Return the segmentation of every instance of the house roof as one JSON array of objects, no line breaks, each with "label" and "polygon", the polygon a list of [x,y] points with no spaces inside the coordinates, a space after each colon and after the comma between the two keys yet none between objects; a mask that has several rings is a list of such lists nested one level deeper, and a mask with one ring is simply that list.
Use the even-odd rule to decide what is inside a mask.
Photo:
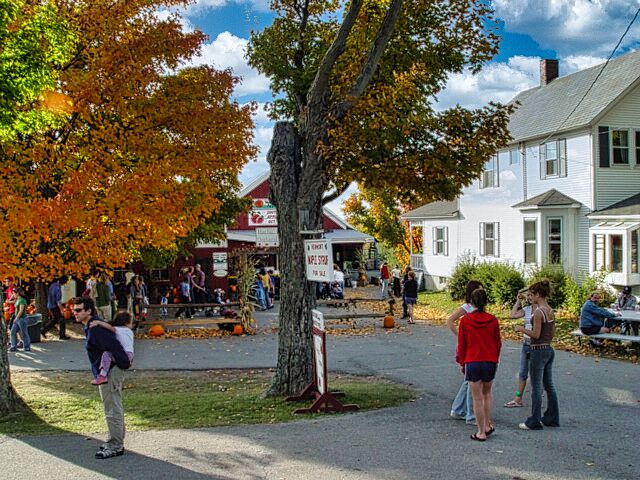
[{"label": "house roof", "polygon": [[455,217],[459,211],[459,207],[457,199],[452,201],[438,201],[427,204],[405,213],[400,218],[407,220],[412,220],[432,218]]},{"label": "house roof", "polygon": [[[371,243],[375,242],[374,237],[355,230],[346,229],[348,230],[335,230],[324,233],[324,237],[331,240],[333,244],[354,244]],[[243,241],[241,242],[255,243],[257,238],[255,230],[228,230],[228,240]]]},{"label": "house roof", "polygon": [[604,208],[593,212],[588,216],[640,216],[640,193],[637,194]]},{"label": "house roof", "polygon": [[524,209],[529,208],[552,207],[560,207],[579,206],[581,203],[573,199],[554,189],[547,190],[548,191],[512,206],[512,208]]},{"label": "house roof", "polygon": [[[584,99],[581,100],[605,65],[601,64],[572,74],[557,78],[546,85],[533,88],[520,93],[512,101],[521,104],[510,117],[509,130],[514,142],[518,142],[555,133],[572,130],[594,124],[620,96],[626,93],[639,82],[640,66],[640,50],[619,57],[609,62],[598,79]],[[572,113],[577,104],[581,105]]]}]

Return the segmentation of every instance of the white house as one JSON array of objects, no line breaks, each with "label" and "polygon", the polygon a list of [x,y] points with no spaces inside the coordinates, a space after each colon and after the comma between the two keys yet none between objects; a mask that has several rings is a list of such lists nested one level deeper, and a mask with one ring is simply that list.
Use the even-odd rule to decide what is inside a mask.
[{"label": "white house", "polygon": [[547,262],[562,263],[566,270],[576,275],[590,273],[603,267],[612,272],[607,279],[611,284],[639,286],[640,196],[640,51],[630,53],[604,64],[558,78],[558,60],[542,60],[540,86],[520,93],[512,102],[520,104],[508,123],[513,142],[488,161],[480,179],[464,189],[455,201],[429,203],[402,216],[413,226],[423,228],[423,253],[411,255],[413,267],[424,268],[428,288],[440,288],[451,274],[460,256],[471,253],[480,259],[506,261],[524,265],[543,264]]}]

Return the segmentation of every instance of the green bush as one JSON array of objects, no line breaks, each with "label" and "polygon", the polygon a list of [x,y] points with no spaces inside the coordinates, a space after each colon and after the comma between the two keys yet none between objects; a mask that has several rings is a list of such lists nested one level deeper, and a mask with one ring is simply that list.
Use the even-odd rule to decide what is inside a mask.
[{"label": "green bush", "polygon": [[487,291],[490,302],[496,304],[510,304],[515,300],[517,293],[525,284],[522,272],[513,264],[502,262],[484,262],[477,265],[476,278],[483,283]]},{"label": "green bush", "polygon": [[471,280],[476,279],[477,265],[478,265],[475,257],[468,255],[463,255],[458,262],[448,282],[448,290],[450,295],[453,300],[460,300],[464,299],[467,283]]},{"label": "green bush", "polygon": [[562,265],[554,264],[548,264],[541,267],[532,267],[528,276],[529,284],[545,279],[549,280],[551,287],[551,294],[548,300],[548,302],[552,308],[557,308],[565,303],[565,284],[571,277],[567,274],[566,274]]},{"label": "green bush", "polygon": [[601,306],[607,307],[615,301],[615,296],[611,290],[605,287],[604,279],[609,272],[604,271],[600,271],[586,277],[580,286],[570,277],[567,278],[563,289],[564,299],[563,308],[577,316],[580,314],[581,307],[593,291],[599,290],[602,294]]}]

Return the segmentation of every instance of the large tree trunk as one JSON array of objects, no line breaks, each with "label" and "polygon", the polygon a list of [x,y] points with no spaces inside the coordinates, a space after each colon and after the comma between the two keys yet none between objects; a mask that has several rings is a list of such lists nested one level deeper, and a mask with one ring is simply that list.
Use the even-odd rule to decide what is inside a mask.
[{"label": "large tree trunk", "polygon": [[4,320],[0,318],[0,414],[5,414],[15,411],[18,403],[18,397],[12,385],[11,380],[8,356],[8,349],[7,344],[8,338],[6,324]]},{"label": "large tree trunk", "polygon": [[271,148],[268,155],[268,160],[271,166],[270,184],[272,201],[278,210],[278,230],[280,245],[281,297],[279,320],[279,346],[277,368],[271,385],[266,395],[292,395],[300,393],[313,379],[312,352],[312,324],[310,312],[315,305],[315,296],[311,284],[305,277],[303,238],[299,232],[299,209],[309,210],[312,226],[317,226],[317,212],[321,207],[315,190],[321,187],[321,182],[306,191],[303,187],[302,146],[299,134],[292,122],[278,122],[275,127]]},{"label": "large tree trunk", "polygon": [[47,304],[47,291],[46,284],[38,280],[35,284],[35,299],[36,311],[41,314],[42,314],[43,324],[46,322],[48,313]]}]

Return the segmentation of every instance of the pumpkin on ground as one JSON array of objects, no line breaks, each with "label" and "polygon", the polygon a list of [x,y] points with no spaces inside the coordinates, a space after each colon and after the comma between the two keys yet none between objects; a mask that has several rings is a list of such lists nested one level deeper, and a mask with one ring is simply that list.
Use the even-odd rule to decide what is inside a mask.
[{"label": "pumpkin on ground", "polygon": [[148,334],[151,336],[160,336],[166,333],[162,325],[153,325],[149,330]]},{"label": "pumpkin on ground", "polygon": [[383,320],[383,327],[386,328],[393,328],[395,327],[395,323],[394,318],[392,315],[386,315]]},{"label": "pumpkin on ground", "polygon": [[236,324],[233,329],[233,334],[236,335],[242,335],[244,332],[242,325],[238,324]]}]

